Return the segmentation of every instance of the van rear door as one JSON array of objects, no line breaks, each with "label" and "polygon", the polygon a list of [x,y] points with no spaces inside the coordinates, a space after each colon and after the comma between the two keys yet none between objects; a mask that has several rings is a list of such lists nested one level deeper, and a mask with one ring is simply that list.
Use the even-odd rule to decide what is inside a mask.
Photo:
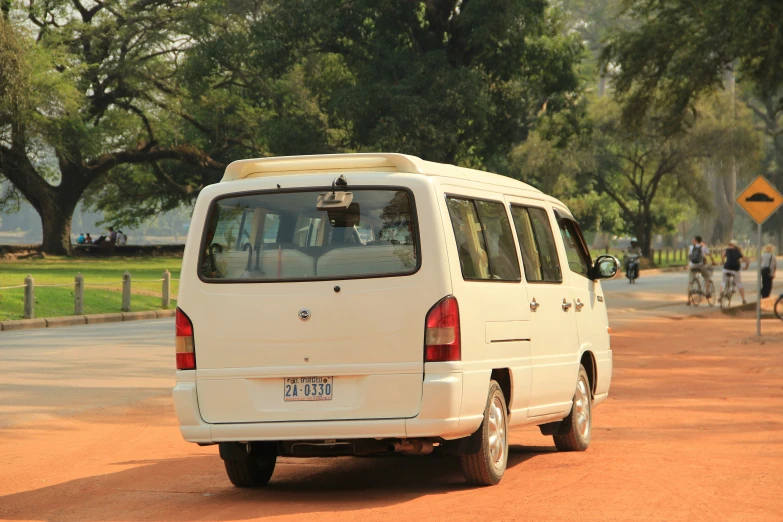
[{"label": "van rear door", "polygon": [[198,402],[203,419],[210,423],[228,423],[409,418],[419,413],[422,392],[424,319],[429,308],[449,291],[431,271],[422,268],[421,245],[437,231],[437,226],[419,227],[413,191],[405,188],[351,189],[351,205],[341,210],[317,210],[316,202],[322,190],[246,193],[221,197],[210,205],[199,266],[198,292],[186,293],[180,304],[194,324]]}]

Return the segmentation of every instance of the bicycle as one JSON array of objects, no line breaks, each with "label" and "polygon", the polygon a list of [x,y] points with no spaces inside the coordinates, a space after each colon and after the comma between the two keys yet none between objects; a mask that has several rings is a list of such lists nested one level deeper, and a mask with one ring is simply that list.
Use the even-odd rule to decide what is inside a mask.
[{"label": "bicycle", "polygon": [[[702,273],[698,270],[692,269],[688,290],[688,303],[697,306],[699,305],[703,296],[706,297],[709,306],[714,306],[716,302],[716,294],[714,284],[711,278],[705,282]],[[711,274],[713,271],[712,267],[709,267],[708,270]]]},{"label": "bicycle", "polygon": [[728,309],[730,305],[732,297],[737,291],[734,274],[730,273],[726,274],[727,279],[724,290],[721,292],[721,296],[720,305],[722,309]]},{"label": "bicycle", "polygon": [[774,312],[775,315],[778,319],[783,320],[783,294],[781,294],[775,303],[773,308]]}]

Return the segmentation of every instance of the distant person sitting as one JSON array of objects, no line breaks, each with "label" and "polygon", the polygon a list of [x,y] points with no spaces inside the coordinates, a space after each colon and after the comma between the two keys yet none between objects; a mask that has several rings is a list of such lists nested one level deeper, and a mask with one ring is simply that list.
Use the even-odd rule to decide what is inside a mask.
[{"label": "distant person sitting", "polygon": [[85,244],[86,240],[84,234],[85,233],[81,233],[77,239],[77,244]]},{"label": "distant person sitting", "polygon": [[86,234],[85,243],[88,244],[92,244],[93,242],[93,240],[90,234],[88,233]]},{"label": "distant person sitting", "polygon": [[115,244],[117,235],[113,228],[114,227],[109,227],[107,234],[99,236],[93,243],[99,245],[110,244]]},{"label": "distant person sitting", "polygon": [[120,230],[117,231],[116,241],[115,245],[126,245],[127,243],[127,236]]}]

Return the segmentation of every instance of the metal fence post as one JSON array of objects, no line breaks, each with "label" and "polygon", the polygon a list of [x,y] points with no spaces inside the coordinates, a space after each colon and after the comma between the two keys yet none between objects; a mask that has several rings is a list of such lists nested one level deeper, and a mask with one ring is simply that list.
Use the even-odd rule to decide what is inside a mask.
[{"label": "metal fence post", "polygon": [[130,312],[131,306],[131,275],[127,270],[123,275],[122,298],[122,306],[121,311],[126,312]]},{"label": "metal fence post", "polygon": [[162,308],[167,309],[170,307],[170,294],[171,274],[166,268],[163,273],[162,288]]},{"label": "metal fence post", "polygon": [[34,312],[34,280],[32,276],[28,274],[25,279],[24,304],[24,319],[32,319],[35,317]]},{"label": "metal fence post", "polygon": [[83,277],[80,272],[75,276],[74,295],[74,315],[83,315],[83,299],[84,281]]}]

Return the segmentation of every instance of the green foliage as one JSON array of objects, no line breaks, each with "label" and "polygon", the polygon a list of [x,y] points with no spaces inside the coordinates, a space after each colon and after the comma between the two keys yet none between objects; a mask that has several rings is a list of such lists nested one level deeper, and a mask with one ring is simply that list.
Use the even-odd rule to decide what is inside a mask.
[{"label": "green foliage", "polygon": [[[565,203],[585,229],[597,229],[611,233],[619,233],[625,231],[625,223],[622,218],[618,205],[604,193],[598,193],[590,182],[579,176],[584,158],[577,142],[573,142],[566,148],[559,147],[552,141],[544,139],[539,132],[535,130],[526,141],[516,147],[510,157],[510,175],[543,191],[556,197]],[[589,140],[589,136],[583,136],[581,140]]]},{"label": "green foliage", "polygon": [[[225,78],[243,78],[244,84],[264,87],[266,96],[258,98],[259,106],[271,99],[267,93],[282,81],[288,94],[278,106],[299,112],[298,119],[285,114],[285,125],[274,121],[262,128],[270,153],[292,152],[305,153],[326,150],[387,150],[415,154],[431,160],[477,166],[503,161],[512,144],[525,138],[546,103],[548,115],[568,107],[579,86],[574,70],[582,49],[576,37],[564,34],[558,14],[541,0],[398,2],[365,0],[351,3],[335,0],[303,0],[249,4],[231,14],[242,21],[252,20],[250,25],[228,21],[225,33],[205,30],[204,51],[192,66],[200,72]],[[248,38],[235,36],[233,28],[259,37]],[[218,23],[226,18],[222,11]]]},{"label": "green foliage", "polygon": [[734,156],[741,157],[740,166],[749,166],[759,159],[761,145],[759,134],[752,128],[749,112],[740,110],[735,119],[727,109],[727,98],[718,96],[705,99],[699,106],[701,117],[696,120],[690,131],[669,135],[662,134],[654,118],[648,118],[637,132],[630,132],[623,122],[620,105],[610,99],[590,99],[588,119],[581,134],[564,147],[559,147],[535,133],[524,143],[517,147],[511,157],[512,172],[514,176],[562,199],[586,227],[595,227],[607,232],[626,232],[638,237],[645,253],[649,252],[653,234],[672,231],[692,207],[707,215],[712,209],[712,196],[706,187],[703,174],[705,162],[710,162],[725,170]]},{"label": "green foliage", "polygon": [[[668,132],[673,132],[692,122],[696,99],[722,86],[724,74],[736,64],[741,80],[752,82],[765,92],[777,94],[783,86],[783,3],[775,0],[627,0],[624,13],[636,23],[630,28],[615,28],[603,55],[604,64],[618,65],[614,85],[623,102],[626,123],[641,125],[645,118],[654,115]],[[778,94],[776,104],[781,105],[782,98]]]}]

